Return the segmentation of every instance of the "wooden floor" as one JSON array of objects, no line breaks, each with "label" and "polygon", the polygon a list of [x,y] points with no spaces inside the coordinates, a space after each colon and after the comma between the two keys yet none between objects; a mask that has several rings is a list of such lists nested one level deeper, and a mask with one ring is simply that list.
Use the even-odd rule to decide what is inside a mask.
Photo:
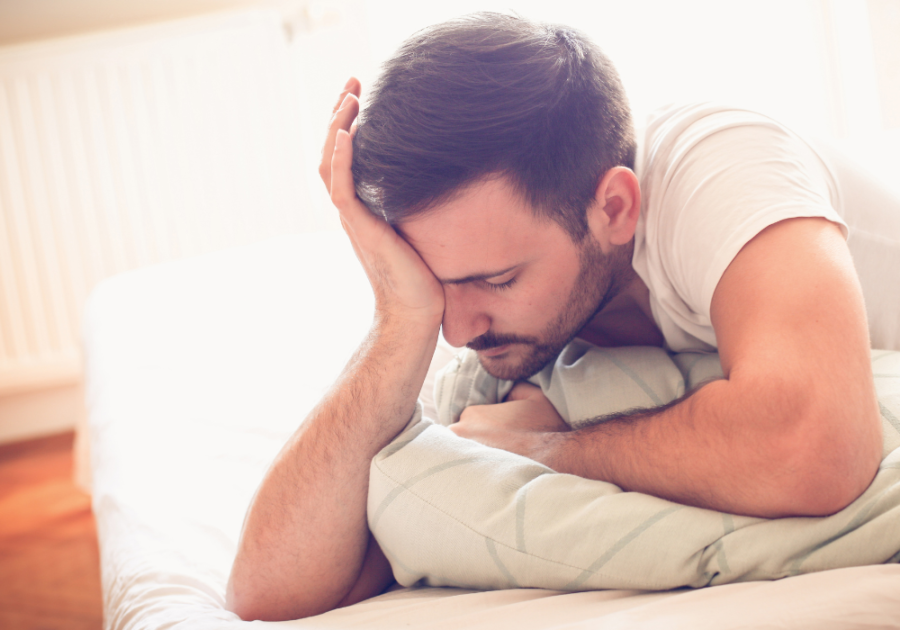
[{"label": "wooden floor", "polygon": [[97,538],[89,496],[77,489],[72,480],[73,454],[73,433],[0,446],[0,627],[4,630],[99,630],[102,626],[102,609]]}]

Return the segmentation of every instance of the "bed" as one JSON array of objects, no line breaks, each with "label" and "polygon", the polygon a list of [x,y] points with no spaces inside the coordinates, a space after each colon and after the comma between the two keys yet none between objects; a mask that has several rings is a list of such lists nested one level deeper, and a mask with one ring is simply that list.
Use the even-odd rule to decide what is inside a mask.
[{"label": "bed", "polygon": [[[177,628],[187,630],[273,626],[324,629],[466,628],[565,629],[585,628],[696,629],[784,628],[811,629],[900,628],[900,564],[852,567],[785,578],[661,592],[622,590],[571,592],[516,588],[483,592],[452,588],[395,588],[379,597],[309,619],[275,623],[243,622],[224,608],[225,587],[246,507],[273,456],[332,382],[369,326],[373,307],[371,291],[344,235],[337,230],[285,236],[254,245],[134,271],[105,281],[92,294],[85,315],[87,425],[79,432],[80,443],[89,448],[90,483],[100,542],[105,626],[108,630]],[[869,317],[874,336],[900,350],[900,287],[885,291],[883,269],[900,269],[900,204],[896,193],[880,191],[864,208],[881,210],[851,220],[850,245],[858,264],[876,284],[863,286],[868,304],[881,304]],[[453,358],[454,350],[440,342],[422,393],[426,414],[436,418],[432,390],[436,371]]]},{"label": "bed", "polygon": [[[100,537],[106,628],[116,630],[162,628],[237,628],[250,625],[224,609],[224,590],[246,506],[274,454],[334,378],[369,326],[372,295],[343,235],[337,231],[280,237],[257,245],[133,272],[107,281],[93,295],[87,311],[85,331],[93,502]],[[771,582],[751,582],[700,589],[651,592],[617,590],[570,593],[533,589],[513,589],[483,592],[444,588],[405,588],[313,618],[278,624],[298,628],[698,628],[900,628],[900,564],[828,571]],[[453,354],[448,346],[440,345],[432,368],[443,366]]]}]

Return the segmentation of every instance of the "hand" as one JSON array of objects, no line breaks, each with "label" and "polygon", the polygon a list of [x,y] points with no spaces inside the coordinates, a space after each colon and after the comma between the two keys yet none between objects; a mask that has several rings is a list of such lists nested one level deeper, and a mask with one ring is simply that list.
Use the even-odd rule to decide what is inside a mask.
[{"label": "hand", "polygon": [[556,454],[562,433],[568,432],[570,428],[538,387],[524,382],[516,384],[504,402],[499,404],[470,406],[463,410],[459,422],[449,427],[456,435],[477,441],[483,444],[522,455],[556,469],[558,464]]},{"label": "hand", "polygon": [[352,174],[352,143],[351,134],[355,132],[355,120],[359,111],[360,83],[354,78],[350,78],[334,109],[319,169],[320,176],[329,190],[332,202],[338,208],[342,225],[369,279],[375,295],[377,316],[401,322],[404,326],[417,325],[436,331],[443,317],[444,299],[442,287],[429,268],[411,246],[383,219],[374,215],[357,197]]}]

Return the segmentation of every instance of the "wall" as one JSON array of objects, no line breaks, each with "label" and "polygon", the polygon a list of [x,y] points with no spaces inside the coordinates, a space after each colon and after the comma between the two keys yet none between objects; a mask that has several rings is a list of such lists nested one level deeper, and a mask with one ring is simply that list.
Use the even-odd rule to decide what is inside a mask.
[{"label": "wall", "polygon": [[[251,7],[279,13],[288,81],[296,94],[291,122],[296,123],[299,168],[304,174],[308,208],[335,222],[326,197],[315,176],[321,140],[333,101],[349,75],[361,77],[365,91],[377,74],[378,64],[411,32],[434,22],[477,9],[512,10],[537,19],[571,24],[593,36],[618,66],[638,117],[671,100],[717,99],[757,108],[811,133],[843,139],[857,147],[857,154],[889,173],[891,160],[880,157],[878,151],[896,153],[897,143],[890,137],[900,132],[900,18],[900,4],[894,0],[763,0],[725,3],[712,0],[656,1],[648,0],[618,1],[456,0],[450,3],[397,0],[128,0],[23,0],[0,2],[0,56],[14,44],[29,47],[34,40],[56,41],[60,38]],[[78,413],[76,407],[80,360],[76,354],[58,372],[55,388],[8,387],[0,393],[0,441],[70,427]],[[123,266],[113,266],[85,284],[85,292],[100,276],[155,261],[143,258]],[[84,296],[74,299],[74,310],[80,311]],[[213,246],[222,247],[239,242],[224,239]],[[0,220],[10,222],[9,212],[1,209]]]},{"label": "wall", "polygon": [[837,138],[875,133],[897,126],[890,114],[900,108],[898,66],[900,62],[900,38],[896,37],[900,4],[894,0],[767,0],[723,2],[716,0],[682,0],[676,3],[658,0],[596,0],[586,3],[575,0],[457,0],[452,3],[422,3],[405,0],[370,0],[367,4],[373,54],[377,59],[389,55],[409,33],[432,23],[476,10],[513,11],[528,18],[570,25],[590,35],[610,57],[620,73],[638,119],[662,104],[680,100],[718,100],[758,109],[807,132]]},{"label": "wall", "polygon": [[216,11],[242,7],[268,5],[272,3],[255,0],[129,0],[124,2],[120,0],[8,0],[0,3],[0,46],[124,27],[174,19]]},{"label": "wall", "polygon": [[867,4],[870,20],[875,72],[882,120],[881,124],[885,129],[900,130],[900,36],[900,3],[895,0],[868,0]]},{"label": "wall", "polygon": [[284,233],[339,227],[315,172],[319,143],[335,95],[345,80],[321,71],[321,53],[331,59],[330,69],[340,68],[340,57],[359,58],[364,41],[350,1],[302,5],[302,10],[284,12],[263,6],[0,47],[0,441],[30,437],[72,426],[80,414],[80,316],[90,289],[105,277],[142,266],[248,243]]}]

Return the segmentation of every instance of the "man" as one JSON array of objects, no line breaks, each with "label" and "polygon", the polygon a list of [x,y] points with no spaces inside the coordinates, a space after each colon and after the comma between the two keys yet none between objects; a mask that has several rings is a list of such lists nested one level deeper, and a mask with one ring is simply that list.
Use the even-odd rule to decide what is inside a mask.
[{"label": "man", "polygon": [[659,116],[647,131],[638,162],[630,115],[617,75],[601,52],[577,33],[501,15],[481,14],[434,27],[414,36],[387,65],[357,130],[359,82],[349,81],[333,116],[320,172],[376,295],[376,314],[370,333],[333,387],[279,453],[250,506],[228,588],[228,606],[245,619],[289,619],[316,614],[378,594],[392,581],[390,567],[366,527],[366,500],[370,460],[410,421],[441,328],[450,344],[473,348],[487,371],[504,379],[524,379],[552,360],[575,335],[601,345],[665,345],[674,350],[718,348],[725,376],[673,404],[615,418],[587,429],[570,432],[538,389],[519,383],[503,404],[468,409],[454,429],[459,435],[536,459],[553,468],[687,504],[764,517],[830,514],[846,506],[868,486],[880,463],[881,433],[868,352],[869,344],[862,298],[823,166],[809,148],[781,127],[757,115],[711,107],[673,109]]}]

